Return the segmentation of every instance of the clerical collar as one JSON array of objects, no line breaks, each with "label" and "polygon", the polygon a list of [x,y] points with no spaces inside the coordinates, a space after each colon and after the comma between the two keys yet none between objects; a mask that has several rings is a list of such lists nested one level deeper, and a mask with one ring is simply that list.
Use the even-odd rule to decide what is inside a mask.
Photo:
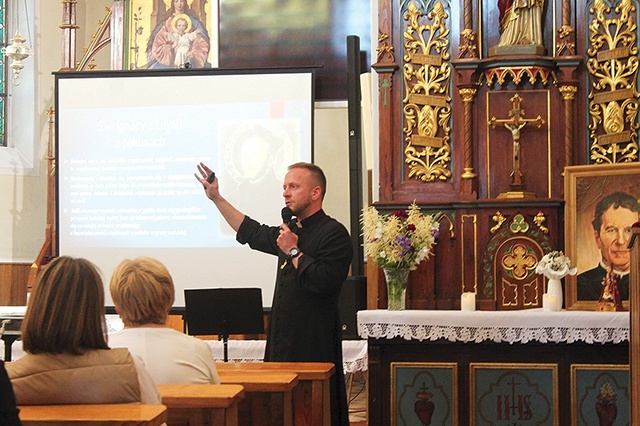
[{"label": "clerical collar", "polygon": [[326,217],[326,213],[321,209],[319,211],[301,221],[300,222],[300,226],[304,228],[305,227],[311,226],[318,222],[325,217]]},{"label": "clerical collar", "polygon": [[[630,272],[630,270],[625,271],[621,271],[614,269],[613,268],[613,273],[614,273],[620,276],[624,276],[629,274]],[[600,262],[600,266],[607,271],[609,270],[609,267],[603,263],[602,259]]]}]

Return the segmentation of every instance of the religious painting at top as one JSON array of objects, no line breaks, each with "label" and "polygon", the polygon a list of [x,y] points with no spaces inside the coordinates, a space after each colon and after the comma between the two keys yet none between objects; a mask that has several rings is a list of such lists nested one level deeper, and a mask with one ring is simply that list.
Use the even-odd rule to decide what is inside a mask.
[{"label": "religious painting at top", "polygon": [[631,226],[639,219],[640,205],[640,163],[623,163],[618,164],[570,166],[565,168],[565,252],[577,268],[577,276],[565,276],[566,304],[567,309],[616,310],[607,301],[621,300],[623,309],[628,310],[629,288],[630,252],[628,245],[631,235]]},{"label": "religious painting at top", "polygon": [[205,0],[130,0],[127,5],[125,47],[125,69],[161,69],[218,67],[218,8],[217,1]]}]

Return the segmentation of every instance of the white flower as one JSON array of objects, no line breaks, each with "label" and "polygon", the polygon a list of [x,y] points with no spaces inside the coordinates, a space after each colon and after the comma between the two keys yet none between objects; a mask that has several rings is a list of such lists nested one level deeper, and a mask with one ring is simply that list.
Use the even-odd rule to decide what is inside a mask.
[{"label": "white flower", "polygon": [[363,211],[361,219],[363,230],[365,253],[369,256],[382,268],[403,268],[416,269],[418,264],[428,257],[437,237],[439,225],[434,216],[422,214],[416,204],[412,203],[406,211],[402,210],[383,216],[372,206],[366,207]]},{"label": "white flower", "polygon": [[577,268],[572,266],[571,260],[561,251],[552,251],[552,252],[545,254],[539,262],[536,268],[536,273],[541,274],[550,279],[560,279],[567,275],[575,275],[577,272]]}]

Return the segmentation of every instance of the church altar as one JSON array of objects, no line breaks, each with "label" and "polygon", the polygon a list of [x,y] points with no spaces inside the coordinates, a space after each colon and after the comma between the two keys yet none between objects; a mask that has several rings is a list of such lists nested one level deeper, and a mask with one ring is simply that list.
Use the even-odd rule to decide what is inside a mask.
[{"label": "church altar", "polygon": [[598,423],[594,406],[602,377],[611,375],[617,395],[618,421],[628,416],[629,313],[578,311],[545,312],[541,309],[505,311],[409,310],[400,311],[370,310],[358,312],[358,332],[360,337],[368,340],[369,362],[369,424],[411,424],[421,404],[435,403],[436,409],[432,409],[434,424],[500,424],[535,420],[534,424],[571,424],[577,418]]},{"label": "church altar", "polygon": [[558,312],[545,312],[541,309],[505,311],[406,310],[402,311],[368,310],[358,312],[358,335],[364,339],[386,339],[401,338],[405,340],[432,341],[443,339],[453,342],[472,342],[479,343],[484,341],[514,343],[525,343],[537,341],[543,343],[572,343],[581,341],[587,343],[621,343],[629,340],[629,312],[562,311]]}]

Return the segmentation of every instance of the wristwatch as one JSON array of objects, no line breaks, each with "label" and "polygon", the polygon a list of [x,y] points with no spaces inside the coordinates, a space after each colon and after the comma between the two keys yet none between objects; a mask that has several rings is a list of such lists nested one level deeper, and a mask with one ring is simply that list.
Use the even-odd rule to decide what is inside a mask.
[{"label": "wristwatch", "polygon": [[302,253],[298,247],[294,247],[289,250],[288,255],[289,259],[293,259]]}]

